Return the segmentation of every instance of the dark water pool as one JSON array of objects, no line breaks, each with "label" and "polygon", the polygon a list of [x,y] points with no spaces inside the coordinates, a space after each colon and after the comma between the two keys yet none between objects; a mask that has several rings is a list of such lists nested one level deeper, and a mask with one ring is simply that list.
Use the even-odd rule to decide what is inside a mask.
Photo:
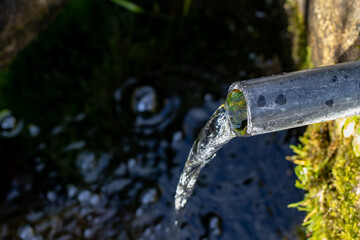
[{"label": "dark water pool", "polygon": [[[134,14],[110,2],[74,0],[39,38],[18,56],[9,68],[0,71],[0,164],[0,200],[0,239],[58,239],[167,239],[166,230],[172,217],[174,204],[173,197],[180,174],[194,139],[210,116],[223,101],[231,82],[261,75],[291,70],[285,17],[281,6],[283,1],[225,1],[220,4],[215,1],[192,1],[189,14],[183,17],[181,1],[136,1],[155,16]],[[286,205],[301,200],[303,193],[294,187],[295,178],[292,164],[284,159],[292,153],[288,145],[296,143],[299,129],[260,136],[232,140],[201,173],[193,195],[189,200],[179,234],[181,239],[298,239],[297,231],[304,215]]]}]

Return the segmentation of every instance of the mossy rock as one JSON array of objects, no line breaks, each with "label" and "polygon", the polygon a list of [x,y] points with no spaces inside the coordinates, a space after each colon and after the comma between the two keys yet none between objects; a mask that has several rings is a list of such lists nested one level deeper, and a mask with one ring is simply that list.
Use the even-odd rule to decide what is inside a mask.
[{"label": "mossy rock", "polygon": [[295,169],[298,179],[295,186],[306,191],[304,200],[290,205],[308,213],[304,220],[303,226],[306,226],[306,234],[309,239],[358,239],[360,235],[360,153],[360,117],[352,117],[345,120],[345,118],[330,122],[315,124],[308,127],[303,137],[300,138],[301,145],[291,146],[296,154],[288,159],[299,165]]},{"label": "mossy rock", "polygon": [[[295,185],[299,188],[305,190],[304,200],[290,205],[290,207],[296,207],[300,210],[308,212],[303,224],[308,239],[322,240],[327,239],[360,239],[360,159],[360,117],[351,117],[309,126],[300,141],[301,145],[292,147],[296,155],[287,159],[299,165],[295,168],[298,179]],[[325,1],[319,0],[307,1],[306,12],[299,11],[301,0],[287,0],[285,6],[289,16],[289,32],[293,38],[293,57],[298,69],[309,68],[316,66],[331,65],[338,62],[360,60],[360,35],[359,31],[360,21],[360,2],[356,0],[342,1]]]}]

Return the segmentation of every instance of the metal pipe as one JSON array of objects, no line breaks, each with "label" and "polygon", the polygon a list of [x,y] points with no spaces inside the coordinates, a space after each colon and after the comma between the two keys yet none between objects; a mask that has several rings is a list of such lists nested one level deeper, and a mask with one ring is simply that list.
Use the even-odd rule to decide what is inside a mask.
[{"label": "metal pipe", "polygon": [[[227,100],[225,104],[232,127],[239,130],[235,131],[237,136],[255,135],[293,128],[306,125],[360,114],[360,61],[340,64],[290,73],[244,81],[234,83],[230,86]],[[246,114],[240,108],[246,104]],[[237,104],[233,103],[236,98]],[[245,97],[244,102],[241,96]]]}]

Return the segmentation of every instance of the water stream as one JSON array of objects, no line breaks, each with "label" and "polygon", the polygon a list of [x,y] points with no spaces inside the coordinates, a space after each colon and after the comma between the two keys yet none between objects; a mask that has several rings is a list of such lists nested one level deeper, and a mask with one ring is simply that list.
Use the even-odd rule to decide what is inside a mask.
[{"label": "water stream", "polygon": [[220,149],[233,138],[237,136],[241,136],[246,134],[247,117],[246,112],[246,103],[245,98],[241,91],[237,89],[230,91],[225,103],[220,106],[211,117],[209,121],[205,125],[196,139],[191,149],[178,183],[175,196],[175,209],[178,213],[185,206],[187,201],[194,189],[196,181],[201,170],[216,156],[216,152]]}]

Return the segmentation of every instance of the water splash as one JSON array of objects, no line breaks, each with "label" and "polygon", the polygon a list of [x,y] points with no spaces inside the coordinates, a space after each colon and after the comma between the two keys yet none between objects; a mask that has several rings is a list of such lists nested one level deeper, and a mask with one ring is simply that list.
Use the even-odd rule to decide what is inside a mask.
[{"label": "water splash", "polygon": [[223,103],[215,112],[207,123],[203,128],[194,143],[190,152],[176,189],[175,200],[175,209],[178,213],[184,207],[188,199],[192,193],[198,176],[200,172],[215,156],[217,151],[233,138],[236,136],[231,129],[226,110]]}]

